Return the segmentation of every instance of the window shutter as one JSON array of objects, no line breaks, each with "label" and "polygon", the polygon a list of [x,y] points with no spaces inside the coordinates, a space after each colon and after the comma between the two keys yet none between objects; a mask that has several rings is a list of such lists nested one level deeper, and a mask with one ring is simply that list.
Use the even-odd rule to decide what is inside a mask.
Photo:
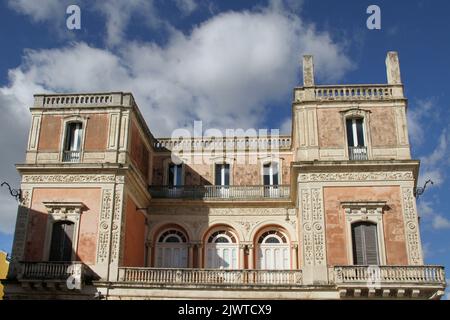
[{"label": "window shutter", "polygon": [[366,224],[364,230],[364,234],[365,238],[364,240],[365,246],[366,260],[366,264],[369,265],[378,265],[379,263],[379,259],[377,239],[377,229],[375,224]]},{"label": "window shutter", "polygon": [[266,163],[268,164],[264,164],[263,169],[264,178],[263,176],[264,181],[264,185],[270,185],[270,163]]},{"label": "window shutter", "polygon": [[229,186],[230,184],[230,165],[228,164],[224,164],[224,171],[225,169],[224,178],[225,179],[224,184],[225,186]]},{"label": "window shutter", "polygon": [[169,186],[173,186],[174,184],[174,165],[172,164],[170,164],[168,168],[168,184]]},{"label": "window shutter", "polygon": [[377,228],[376,224],[361,222],[352,225],[353,254],[355,265],[378,265],[379,263],[378,241],[377,238]]},{"label": "window shutter", "polygon": [[357,119],[356,120],[357,137],[358,139],[358,146],[365,146],[363,130],[363,119]]},{"label": "window shutter", "polygon": [[72,261],[72,244],[74,232],[74,223],[63,221],[61,222],[54,222],[53,227],[51,242],[49,261]]},{"label": "window shutter", "polygon": [[352,119],[347,119],[346,122],[347,135],[348,143],[348,147],[353,147],[354,145],[353,131],[352,124]]},{"label": "window shutter", "polygon": [[355,224],[353,225],[352,226],[352,231],[353,253],[353,263],[356,265],[365,265],[364,253],[362,252],[364,251],[363,228],[364,226],[360,224]]},{"label": "window shutter", "polygon": [[223,184],[221,182],[221,169],[222,165],[220,164],[216,164],[215,167],[215,185],[219,185]]}]

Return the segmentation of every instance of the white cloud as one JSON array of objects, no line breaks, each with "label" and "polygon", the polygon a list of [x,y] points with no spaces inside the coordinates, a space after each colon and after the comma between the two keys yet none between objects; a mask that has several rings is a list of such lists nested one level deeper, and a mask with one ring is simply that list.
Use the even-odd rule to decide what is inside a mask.
[{"label": "white cloud", "polygon": [[423,144],[425,137],[425,130],[424,125],[431,114],[431,111],[434,105],[434,99],[430,98],[432,99],[419,100],[415,103],[408,110],[407,116],[408,122],[408,130],[411,141],[414,145],[419,146]]},{"label": "white cloud", "polygon": [[180,10],[184,15],[189,15],[197,9],[198,5],[196,1],[194,0],[175,0],[176,4]]},{"label": "white cloud", "polygon": [[433,217],[433,219],[432,224],[433,228],[438,230],[441,229],[450,229],[450,220],[440,215],[437,215]]},{"label": "white cloud", "polygon": [[8,0],[9,7],[13,9],[17,12],[24,14],[31,17],[34,22],[39,22],[50,21],[56,19],[61,16],[64,17],[69,0],[38,0],[40,1],[32,0]]},{"label": "white cloud", "polygon": [[[0,138],[0,148],[10,151],[1,154],[0,177],[14,182],[19,179],[12,164],[23,162],[29,123],[28,107],[32,104],[33,94],[44,92],[129,91],[133,92],[152,132],[156,135],[169,135],[174,128],[192,126],[194,120],[203,120],[204,127],[239,128],[259,127],[265,120],[266,108],[272,103],[286,100],[289,96],[301,69],[298,64],[301,54],[308,53],[314,54],[318,77],[324,80],[338,80],[351,66],[350,60],[344,53],[341,45],[332,41],[331,36],[325,32],[319,33],[310,26],[303,23],[299,17],[268,9],[250,11],[230,12],[215,16],[196,27],[187,36],[175,30],[171,32],[166,45],[160,46],[154,43],[120,41],[114,49],[95,48],[84,43],[73,43],[61,48],[25,51],[23,63],[9,72],[9,84],[0,89],[0,102],[2,134]],[[0,202],[1,230],[12,234],[16,211],[13,204],[3,193]],[[127,22],[118,18],[118,25]],[[288,126],[286,120],[282,126],[285,130]],[[124,30],[122,25],[117,30]]]}]

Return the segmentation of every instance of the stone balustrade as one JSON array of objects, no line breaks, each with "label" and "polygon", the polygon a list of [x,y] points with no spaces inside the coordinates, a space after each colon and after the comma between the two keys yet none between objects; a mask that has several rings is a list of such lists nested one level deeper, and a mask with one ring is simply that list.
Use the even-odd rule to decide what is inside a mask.
[{"label": "stone balustrade", "polygon": [[215,150],[219,149],[232,150],[290,150],[291,146],[291,136],[282,136],[272,137],[230,137],[218,139],[204,137],[206,138],[183,138],[177,139],[165,138],[155,139],[154,144],[155,149],[160,150],[165,150],[163,149],[172,150],[176,149],[179,150]]},{"label": "stone balustrade", "polygon": [[409,283],[420,284],[432,284],[445,285],[445,281],[444,268],[440,266],[336,266],[334,269],[334,278],[336,284],[342,284],[375,283],[386,284],[391,283],[405,284]]},{"label": "stone balustrade", "polygon": [[281,285],[286,286],[297,286],[302,285],[302,270],[236,270],[214,269],[183,269],[139,268],[119,268],[119,281],[131,283],[160,284],[209,285],[255,285],[276,286]]},{"label": "stone balustrade", "polygon": [[337,101],[341,100],[345,101],[358,100],[384,100],[404,98],[403,95],[403,87],[400,85],[378,84],[371,85],[325,85],[310,87],[295,88],[295,100],[298,101],[314,100],[325,101]]}]

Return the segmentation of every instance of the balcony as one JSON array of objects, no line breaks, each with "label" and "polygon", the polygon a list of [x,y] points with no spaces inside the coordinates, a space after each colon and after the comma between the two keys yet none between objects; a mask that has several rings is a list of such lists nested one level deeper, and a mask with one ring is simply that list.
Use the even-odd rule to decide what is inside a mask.
[{"label": "balcony", "polygon": [[22,262],[20,265],[20,270],[18,274],[18,279],[24,286],[31,285],[38,287],[44,286],[47,287],[53,287],[58,286],[64,289],[67,288],[67,280],[71,277],[81,284],[82,283],[86,272],[84,263],[79,262]]},{"label": "balcony", "polygon": [[149,186],[149,192],[153,198],[174,198],[196,200],[262,200],[266,199],[271,200],[286,200],[290,198],[290,185],[275,185],[271,186],[267,185],[245,186],[231,186],[209,185],[205,185],[203,186]]},{"label": "balcony", "polygon": [[153,285],[167,284],[172,285],[200,285],[213,286],[217,285],[234,286],[302,286],[302,270],[235,270],[213,269],[169,269],[147,268],[119,268],[119,282],[134,283]]},{"label": "balcony", "polygon": [[408,296],[415,298],[430,298],[431,293],[436,294],[443,293],[446,283],[443,266],[335,266],[333,271],[334,275],[334,281],[340,292],[341,297],[345,297],[350,295],[358,297],[366,295],[369,297],[375,297],[379,295],[383,297],[398,297],[402,298]]},{"label": "balcony", "polygon": [[64,151],[63,154],[63,162],[75,163],[79,162],[81,157],[80,156],[80,151]]},{"label": "balcony", "polygon": [[354,160],[359,161],[368,160],[367,151],[367,147],[363,146],[359,147],[349,147],[349,160]]}]

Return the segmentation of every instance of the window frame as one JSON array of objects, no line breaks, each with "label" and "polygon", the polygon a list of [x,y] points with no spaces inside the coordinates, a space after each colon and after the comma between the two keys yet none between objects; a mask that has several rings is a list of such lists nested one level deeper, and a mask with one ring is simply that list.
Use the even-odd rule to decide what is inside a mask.
[{"label": "window frame", "polygon": [[354,263],[352,229],[352,224],[359,222],[367,222],[375,224],[377,228],[377,240],[379,260],[379,265],[386,265],[386,260],[385,239],[383,223],[383,217],[384,209],[386,205],[386,201],[368,201],[366,202],[341,202],[341,206],[344,211],[346,227],[346,239],[347,257],[348,265],[354,265]]},{"label": "window frame", "polygon": [[362,119],[362,126],[365,145],[364,146],[367,151],[367,158],[368,160],[372,159],[372,154],[370,126],[370,115],[371,111],[358,108],[353,108],[341,111],[342,123],[344,134],[344,145],[346,146],[344,149],[345,159],[350,160],[349,148],[354,146],[349,146],[348,142],[347,127],[347,119],[354,119],[352,118],[358,119],[358,118]]},{"label": "window frame", "polygon": [[67,138],[68,130],[68,126],[73,123],[81,123],[82,134],[81,135],[80,147],[79,154],[80,152],[80,157],[78,162],[82,162],[84,157],[84,149],[87,125],[88,118],[83,117],[79,116],[72,116],[64,118],[62,125],[60,143],[60,162],[64,163],[64,154],[66,147]]},{"label": "window frame", "polygon": [[85,210],[86,206],[80,202],[42,202],[47,209],[47,215],[48,213],[45,237],[43,257],[43,261],[49,261],[54,223],[57,222],[62,222],[66,221],[74,224],[74,233],[72,239],[72,255],[71,260],[76,262],[77,254],[79,233],[81,213]]},{"label": "window frame", "polygon": [[283,185],[283,178],[282,171],[283,159],[281,158],[269,157],[265,157],[260,160],[261,183],[261,185],[265,186],[264,179],[264,167],[266,164],[273,163],[277,163],[278,169],[278,184],[276,185],[268,185],[271,186],[278,186]]},{"label": "window frame", "polygon": [[180,179],[181,184],[179,185],[170,185],[169,182],[169,170],[171,164],[176,165],[178,164],[174,163],[171,158],[167,158],[169,159],[164,160],[163,164],[164,174],[163,176],[164,180],[164,184],[165,186],[176,187],[181,187],[185,185],[185,163],[183,160],[179,165],[181,165],[181,181]]}]

